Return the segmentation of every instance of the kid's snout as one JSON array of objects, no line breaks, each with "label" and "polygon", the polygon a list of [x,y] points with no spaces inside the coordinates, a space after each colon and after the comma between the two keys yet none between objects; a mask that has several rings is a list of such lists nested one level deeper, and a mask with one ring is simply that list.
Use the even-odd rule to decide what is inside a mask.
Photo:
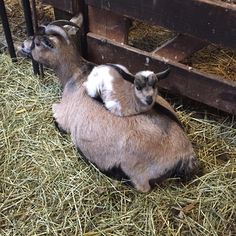
[{"label": "kid's snout", "polygon": [[150,105],[153,103],[153,97],[151,96],[147,96],[146,98],[146,102],[149,106]]}]

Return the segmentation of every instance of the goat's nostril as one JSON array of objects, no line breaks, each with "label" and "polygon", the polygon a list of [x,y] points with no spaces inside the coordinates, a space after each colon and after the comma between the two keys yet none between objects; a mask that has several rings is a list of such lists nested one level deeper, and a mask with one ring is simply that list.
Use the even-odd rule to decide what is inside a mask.
[{"label": "goat's nostril", "polygon": [[153,100],[152,96],[147,96],[146,99],[147,104],[150,105],[152,104]]},{"label": "goat's nostril", "polygon": [[21,46],[23,48],[25,48],[25,46],[23,42]]}]

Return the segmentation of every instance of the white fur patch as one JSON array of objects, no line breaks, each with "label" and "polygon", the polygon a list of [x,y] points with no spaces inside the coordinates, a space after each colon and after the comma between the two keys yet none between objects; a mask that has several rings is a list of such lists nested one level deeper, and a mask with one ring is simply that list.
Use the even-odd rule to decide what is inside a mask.
[{"label": "white fur patch", "polygon": [[110,109],[108,110],[116,108],[120,108],[120,106],[119,102],[112,100],[111,101],[107,101],[106,104],[107,109]]},{"label": "white fur patch", "polygon": [[112,83],[114,79],[111,75],[110,72],[111,68],[109,66],[101,65],[103,66],[98,66],[93,69],[89,75],[86,82],[85,81],[84,85],[86,88],[88,95],[92,97],[96,97],[99,95],[99,91],[101,91],[104,89],[112,91],[113,87],[113,83]]},{"label": "white fur patch", "polygon": [[119,116],[123,115],[121,113],[121,108],[120,103],[116,100],[112,100],[110,101],[106,101],[105,104],[106,108],[111,111],[111,112],[116,114],[117,115],[121,115]]},{"label": "white fur patch", "polygon": [[141,71],[137,73],[143,76],[143,77],[147,77],[152,74],[154,74],[154,72],[152,71],[146,70],[148,71]]}]

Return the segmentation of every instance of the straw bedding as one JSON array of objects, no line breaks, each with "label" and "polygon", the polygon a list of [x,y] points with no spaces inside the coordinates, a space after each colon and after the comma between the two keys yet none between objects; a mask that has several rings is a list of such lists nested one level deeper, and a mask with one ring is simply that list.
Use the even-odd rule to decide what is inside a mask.
[{"label": "straw bedding", "polygon": [[54,127],[51,110],[51,104],[59,99],[60,89],[53,75],[47,72],[46,77],[42,79],[32,76],[31,67],[28,61],[22,61],[12,64],[7,55],[1,53],[0,58],[0,177],[0,235],[232,235],[236,233],[235,217],[236,159],[236,134],[235,121],[233,117],[222,117],[207,118],[207,112],[204,118],[199,118],[199,113],[190,112],[187,108],[177,106],[178,113],[205,169],[206,174],[184,185],[177,180],[168,180],[148,194],[140,194],[118,182],[110,179],[103,175],[93,167],[84,163],[74,149],[69,136],[62,136]]},{"label": "straw bedding", "polygon": [[[203,107],[199,107],[192,103],[187,103],[178,98],[168,99],[176,109],[179,117],[183,123],[187,133],[193,144],[201,163],[204,167],[204,175],[184,184],[177,179],[167,180],[157,187],[150,194],[141,194],[117,181],[112,180],[102,174],[94,167],[85,163],[74,148],[69,136],[59,134],[53,123],[51,108],[52,103],[59,100],[61,91],[56,79],[51,71],[47,71],[44,79],[32,76],[32,68],[29,61],[20,59],[17,63],[12,63],[8,55],[0,53],[0,235],[80,235],[87,236],[110,235],[134,236],[139,235],[147,236],[158,235],[236,235],[236,199],[235,195],[236,183],[236,126],[235,117],[213,113]],[[222,66],[222,70],[226,76],[233,77],[233,71],[227,73],[228,67],[235,68],[235,56],[233,51],[227,52],[231,59],[227,66]],[[192,59],[206,70],[219,74],[217,70],[200,62],[202,57]],[[155,38],[161,41],[170,36],[160,32]],[[140,42],[135,40],[135,33],[129,41],[135,45]],[[220,55],[216,53],[217,62],[224,61]],[[153,41],[150,36],[149,47]],[[209,54],[205,50],[204,55]]]}]

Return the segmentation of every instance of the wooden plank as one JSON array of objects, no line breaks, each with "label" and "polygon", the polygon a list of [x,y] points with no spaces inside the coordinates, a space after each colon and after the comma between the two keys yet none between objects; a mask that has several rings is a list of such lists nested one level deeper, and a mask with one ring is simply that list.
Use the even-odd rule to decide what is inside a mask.
[{"label": "wooden plank", "polygon": [[64,19],[69,20],[71,19],[73,15],[71,13],[57,9],[58,8],[54,8],[54,15],[56,20],[60,19]]},{"label": "wooden plank", "polygon": [[130,20],[125,17],[119,16],[109,11],[101,10],[90,6],[88,7],[89,23],[89,31],[93,33],[98,34],[105,37],[120,43],[127,43],[128,39],[128,30],[130,23],[129,24]]},{"label": "wooden plank", "polygon": [[182,33],[186,33],[202,39],[207,40],[213,43],[219,44],[236,49],[236,5],[218,1],[216,2],[208,0],[144,0],[146,1],[138,0],[85,0],[86,3],[95,7],[111,11],[121,15],[141,20],[152,24],[157,25]]},{"label": "wooden plank", "polygon": [[202,73],[183,64],[170,60],[167,61],[162,57],[133,48],[132,47],[123,45],[110,40],[105,39],[95,34],[90,33],[87,35],[88,49],[88,59],[98,64],[113,62],[111,63],[119,63],[127,66],[130,71],[135,72],[140,70],[149,69],[157,72],[167,68],[167,64],[171,67],[171,72],[167,79],[160,81],[160,87],[168,90],[176,94],[180,94],[192,99],[232,114],[236,115],[236,83],[222,80],[218,77],[211,75]]},{"label": "wooden plank", "polygon": [[161,46],[156,49],[156,50],[152,53],[157,55],[174,61],[179,62],[181,61],[195,52],[201,49],[206,46],[207,46],[208,43],[197,38],[181,34],[174,37],[176,38],[171,39]]},{"label": "wooden plank", "polygon": [[73,14],[77,13],[79,10],[79,1],[77,0],[59,0],[61,1],[55,0],[41,0],[42,3],[51,5],[55,8],[59,10],[67,12]]}]

